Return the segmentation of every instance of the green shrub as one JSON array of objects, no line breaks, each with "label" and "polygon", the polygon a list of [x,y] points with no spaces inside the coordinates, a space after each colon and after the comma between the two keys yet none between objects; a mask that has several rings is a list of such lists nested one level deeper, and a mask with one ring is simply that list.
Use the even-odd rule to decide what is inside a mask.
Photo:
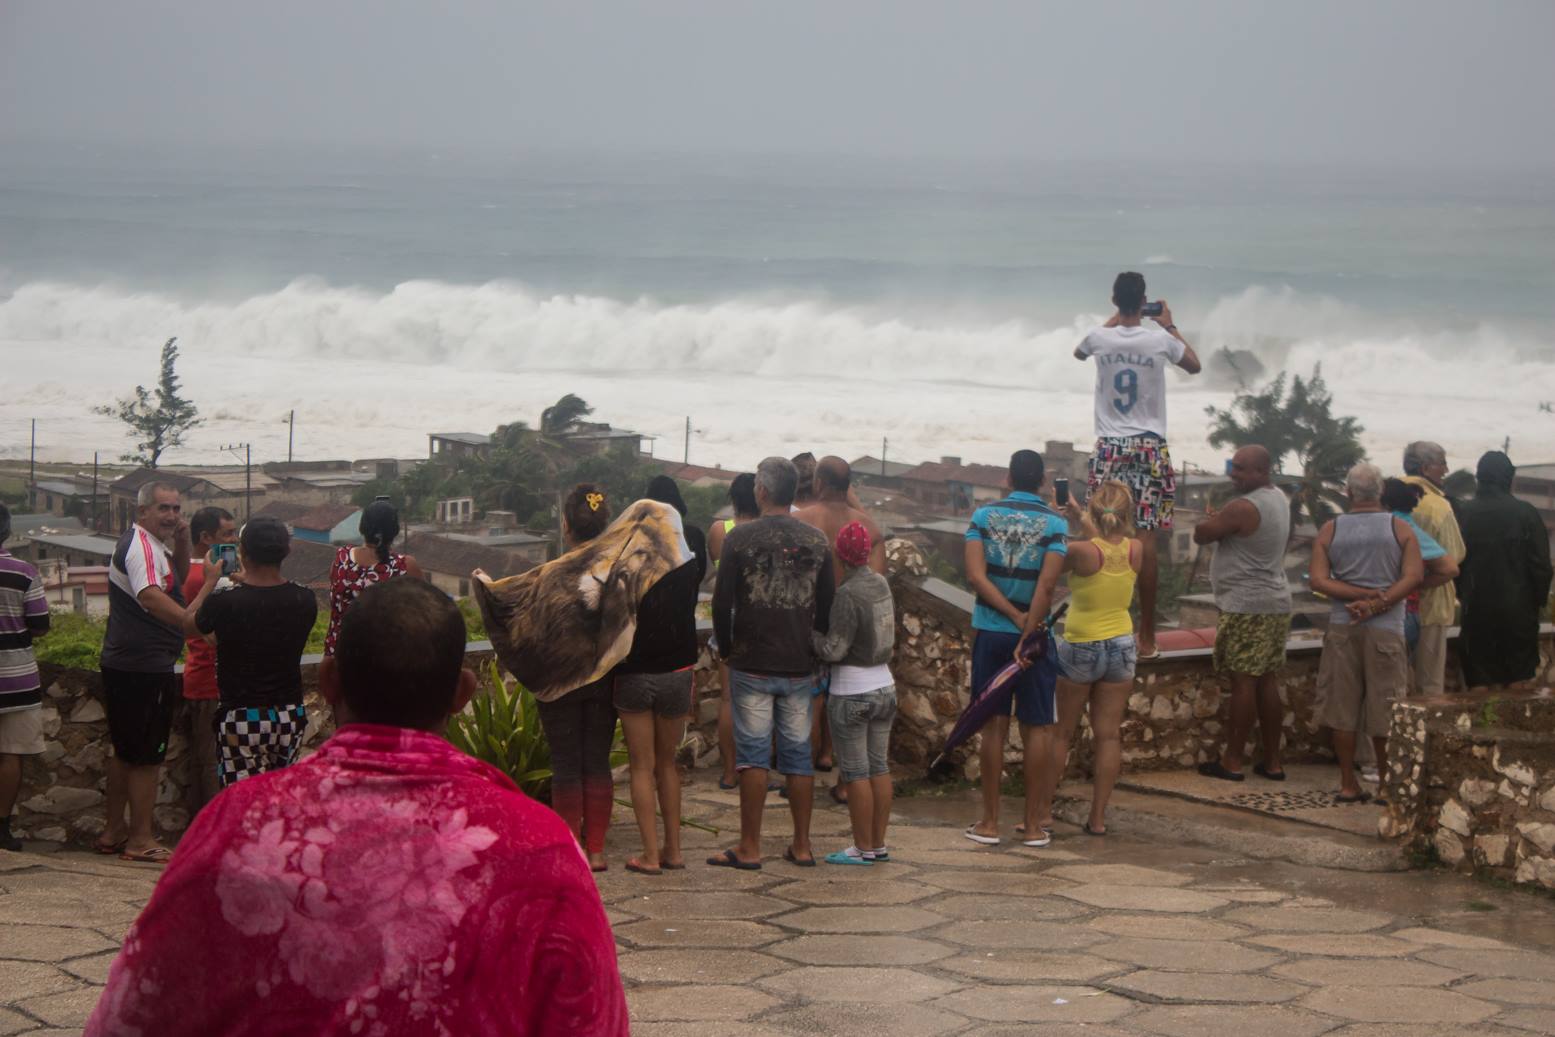
[{"label": "green shrub", "polygon": [[511,687],[503,679],[499,665],[492,660],[483,675],[485,685],[464,710],[449,719],[447,738],[456,748],[505,772],[526,794],[537,799],[548,798],[551,775],[550,750],[541,725],[536,702],[529,690],[515,680]]},{"label": "green shrub", "polygon": [[106,621],[71,612],[53,612],[50,618],[50,630],[48,634],[34,641],[35,658],[41,663],[93,670],[98,669],[103,638],[106,630]]}]

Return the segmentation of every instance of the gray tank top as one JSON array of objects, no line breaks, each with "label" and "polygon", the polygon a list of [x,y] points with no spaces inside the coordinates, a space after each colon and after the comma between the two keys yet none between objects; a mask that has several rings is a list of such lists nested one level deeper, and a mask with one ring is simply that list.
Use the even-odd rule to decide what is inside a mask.
[{"label": "gray tank top", "polygon": [[[1336,517],[1334,535],[1329,551],[1331,575],[1336,579],[1358,587],[1382,590],[1392,585],[1401,575],[1403,550],[1394,531],[1394,516],[1389,512],[1344,514]],[[1387,611],[1365,621],[1361,625],[1385,628],[1403,635],[1405,622],[1405,604],[1401,601]],[[1352,622],[1343,602],[1335,601],[1331,610],[1330,625],[1348,625]]]},{"label": "gray tank top", "polygon": [[1257,530],[1249,536],[1233,536],[1217,542],[1211,568],[1211,577],[1217,606],[1224,612],[1250,614],[1282,614],[1291,612],[1291,596],[1284,568],[1284,559],[1290,532],[1289,504],[1284,494],[1274,486],[1266,486],[1237,498],[1255,506],[1261,519]]}]

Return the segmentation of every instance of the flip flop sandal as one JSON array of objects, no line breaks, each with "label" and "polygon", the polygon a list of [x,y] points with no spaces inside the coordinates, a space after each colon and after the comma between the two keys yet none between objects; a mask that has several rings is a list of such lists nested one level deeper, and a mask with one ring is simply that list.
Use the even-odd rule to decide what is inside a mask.
[{"label": "flip flop sandal", "polygon": [[738,780],[734,783],[726,783],[720,778],[718,782],[718,787],[722,790],[728,791],[737,789],[739,786]]},{"label": "flip flop sandal", "polygon": [[661,868],[666,871],[671,871],[686,870],[686,864],[682,862],[682,863],[673,864],[669,863],[662,863]]},{"label": "flip flop sandal", "polygon": [[[1015,825],[1014,832],[1018,835],[1024,835],[1026,830],[1025,825],[1023,823]],[[1053,834],[1054,828],[1050,825],[1041,825],[1040,827],[1043,832],[1049,835]]]},{"label": "flip flop sandal", "polygon": [[840,785],[833,785],[830,789],[829,796],[837,804],[846,806],[848,801],[840,793]]},{"label": "flip flop sandal", "polygon": [[1029,848],[1042,848],[1050,845],[1052,840],[1050,835],[1044,833],[1041,837],[1021,840],[1021,846]]},{"label": "flip flop sandal", "polygon": [[642,865],[634,860],[628,860],[625,865],[626,871],[649,876],[658,876],[662,874],[662,867],[649,867]]},{"label": "flip flop sandal", "polygon": [[998,845],[1001,841],[1000,837],[983,835],[975,831],[974,827],[969,827],[963,831],[964,837],[978,844],[988,846]]},{"label": "flip flop sandal", "polygon": [[124,853],[128,844],[128,838],[112,845],[100,842],[95,842],[93,847],[96,854],[107,856],[118,856]]},{"label": "flip flop sandal", "polygon": [[883,848],[870,852],[873,860],[877,863],[889,862],[891,858],[888,850]]},{"label": "flip flop sandal", "polygon": [[1148,654],[1138,654],[1136,660],[1138,662],[1153,661],[1161,658],[1162,653],[1159,647]]},{"label": "flip flop sandal", "polygon": [[1338,804],[1363,804],[1369,802],[1372,798],[1371,794],[1363,790],[1354,796],[1347,796],[1341,793],[1335,795],[1335,802]]},{"label": "flip flop sandal", "polygon": [[799,859],[794,853],[791,847],[786,847],[783,856],[784,860],[799,867],[810,868],[816,867],[817,863],[813,856],[808,859]]},{"label": "flip flop sandal", "polygon": [[873,859],[849,854],[845,851],[837,851],[827,855],[824,859],[828,864],[855,866],[871,866],[875,863]]},{"label": "flip flop sandal", "polygon": [[1232,782],[1241,782],[1245,780],[1245,775],[1227,770],[1218,759],[1197,765],[1197,773],[1204,776]]},{"label": "flip flop sandal", "polygon": [[725,850],[720,854],[707,858],[706,863],[711,866],[732,868],[738,870],[760,870],[762,866],[761,862],[749,862],[741,861],[733,850]]},{"label": "flip flop sandal", "polygon": [[1104,829],[1099,831],[1092,828],[1088,821],[1082,826],[1082,830],[1085,834],[1096,837],[1104,837],[1109,833]]},{"label": "flip flop sandal", "polygon": [[823,773],[830,773],[834,770],[835,764],[833,763],[822,764],[818,762],[813,766],[815,771]]},{"label": "flip flop sandal", "polygon": [[591,865],[590,869],[592,873],[600,873],[607,872],[609,869],[608,863],[597,867]]},{"label": "flip flop sandal", "polygon": [[121,852],[118,857],[124,861],[162,865],[166,865],[171,858],[173,851],[165,847],[158,846],[147,850],[135,853]]},{"label": "flip flop sandal", "polygon": [[1286,775],[1284,771],[1271,772],[1264,763],[1258,763],[1253,768],[1254,773],[1268,780],[1275,781],[1286,781]]}]

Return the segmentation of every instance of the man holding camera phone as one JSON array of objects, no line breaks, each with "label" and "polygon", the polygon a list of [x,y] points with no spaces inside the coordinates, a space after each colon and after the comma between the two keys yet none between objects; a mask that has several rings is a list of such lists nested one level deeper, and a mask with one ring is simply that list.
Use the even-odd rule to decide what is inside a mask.
[{"label": "man holding camera phone", "polygon": [[[214,729],[218,700],[216,648],[212,640],[204,636],[187,637],[182,692],[186,706],[187,732],[197,774],[190,784],[191,814],[196,813],[220,791]],[[232,557],[223,574],[229,577],[237,568],[235,549],[239,531],[231,511],[210,505],[197,511],[190,520],[189,527],[192,544],[190,570],[183,586],[184,601],[193,601],[204,586],[206,561],[218,545],[225,545]]]},{"label": "man holding camera phone", "polygon": [[[1155,642],[1155,607],[1158,571],[1156,530],[1171,530],[1176,481],[1166,441],[1166,367],[1173,364],[1193,375],[1202,370],[1198,356],[1178,331],[1164,299],[1147,304],[1145,278],[1136,272],[1123,272],[1115,280],[1112,299],[1117,311],[1105,324],[1091,331],[1073,353],[1077,359],[1096,361],[1095,421],[1097,442],[1089,464],[1088,487],[1092,492],[1105,481],[1119,480],[1129,487],[1136,501],[1135,525],[1142,535],[1143,555],[1138,581],[1140,603],[1139,658],[1146,659],[1158,655]],[[1143,327],[1142,317],[1153,318],[1160,328]]]}]

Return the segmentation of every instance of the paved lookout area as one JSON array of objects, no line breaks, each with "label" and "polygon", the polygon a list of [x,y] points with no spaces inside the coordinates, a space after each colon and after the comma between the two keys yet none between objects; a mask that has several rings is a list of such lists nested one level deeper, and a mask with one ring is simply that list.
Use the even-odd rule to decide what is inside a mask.
[{"label": "paved lookout area", "polygon": [[[953,1034],[1097,1037],[1249,1033],[1264,1037],[1516,1037],[1555,1033],[1555,900],[1537,893],[1504,891],[1442,872],[1366,873],[1267,861],[1131,835],[1121,818],[1102,840],[1064,824],[1048,849],[977,848],[958,834],[973,810],[969,797],[900,800],[891,839],[894,862],[870,868],[798,868],[780,860],[788,819],[785,801],[769,796],[767,863],[759,873],[710,869],[700,860],[733,839],[736,797],[701,780],[687,788],[686,815],[723,832],[687,831],[688,870],[650,879],[623,871],[637,838],[623,808],[612,831],[611,868],[599,881],[617,935],[635,1033],[648,1037],[760,1037],[877,1033],[908,1037]],[[0,1035],[79,1033],[124,933],[152,888],[157,871],[76,852],[0,853]],[[815,812],[817,850],[845,845],[846,815],[828,802]]]}]

